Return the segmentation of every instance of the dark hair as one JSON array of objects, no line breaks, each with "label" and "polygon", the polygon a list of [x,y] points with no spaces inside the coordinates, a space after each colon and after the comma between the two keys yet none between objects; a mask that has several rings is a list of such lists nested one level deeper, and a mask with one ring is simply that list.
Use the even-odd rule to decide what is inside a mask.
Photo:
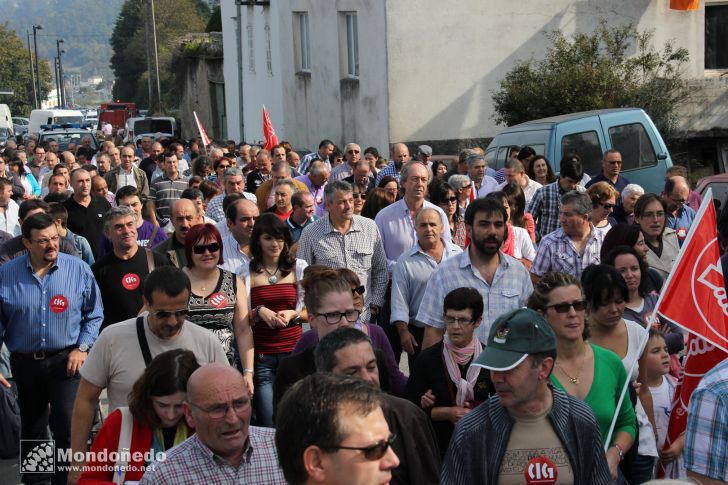
[{"label": "dark hair", "polygon": [[377,185],[378,188],[384,188],[388,183],[392,182],[396,182],[399,189],[400,183],[395,177],[391,176],[383,176]]},{"label": "dark hair", "polygon": [[19,209],[18,216],[20,220],[24,220],[29,212],[37,209],[41,209],[42,211],[47,213],[49,209],[49,205],[45,201],[38,199],[29,199],[24,201],[20,204]]},{"label": "dark hair", "polygon": [[296,262],[296,258],[291,255],[289,250],[292,244],[292,238],[290,230],[287,224],[276,215],[272,213],[263,213],[256,221],[253,227],[250,246],[251,257],[250,264],[250,272],[253,273],[263,272],[263,257],[260,241],[261,235],[268,235],[276,239],[282,239],[284,242],[284,246],[279,258],[279,267],[283,278],[286,277],[289,273],[295,269]]},{"label": "dark hair", "polygon": [[534,167],[537,160],[542,160],[546,163],[547,171],[546,181],[549,183],[552,183],[556,181],[556,177],[551,164],[546,157],[540,155],[536,155],[528,160],[528,168],[526,172],[529,178],[535,181],[536,177]]},{"label": "dark hair", "polygon": [[308,266],[304,271],[300,285],[304,292],[304,303],[310,315],[317,312],[324,296],[333,293],[351,293],[351,285],[347,277],[338,270],[327,266],[313,264]]},{"label": "dark hair", "polygon": [[319,149],[323,148],[329,145],[331,145],[335,147],[335,145],[332,141],[328,139],[323,139],[319,144]]},{"label": "dark hair", "polygon": [[639,297],[645,297],[652,289],[652,284],[650,283],[647,263],[642,259],[635,249],[632,246],[622,245],[614,248],[603,258],[601,260],[602,263],[611,266],[615,266],[616,257],[627,254],[633,255],[637,260],[640,270],[641,275],[638,290]]},{"label": "dark hair", "polygon": [[95,165],[91,164],[84,164],[84,165],[80,167],[90,173],[91,172],[97,172],[98,174],[98,169]]},{"label": "dark hair", "polygon": [[634,224],[618,223],[609,230],[604,237],[603,243],[601,247],[600,254],[601,259],[604,260],[606,256],[610,251],[618,246],[627,246],[632,247],[636,245],[641,231],[639,226]]},{"label": "dark hair", "polygon": [[513,226],[527,228],[525,217],[526,200],[524,191],[517,183],[508,183],[501,188],[501,190],[507,197],[510,208],[510,221]]},{"label": "dark hair", "polygon": [[64,205],[57,202],[52,202],[54,203],[49,203],[49,207],[47,213],[49,215],[55,220],[60,219],[62,228],[63,227],[64,229],[67,225],[68,217],[68,212]]},{"label": "dark hair", "polygon": [[374,220],[377,214],[385,207],[395,202],[395,201],[391,194],[384,189],[379,187],[375,187],[367,193],[366,200],[362,208],[361,216]]},{"label": "dark hair", "polygon": [[646,193],[639,197],[635,204],[634,208],[634,212],[635,218],[641,217],[647,205],[653,202],[659,202],[662,206],[664,212],[667,212],[667,205],[665,201],[661,197],[654,193]]},{"label": "dark hair", "polygon": [[223,242],[220,234],[218,230],[213,224],[206,223],[196,225],[189,229],[189,230],[185,236],[184,247],[184,251],[187,263],[187,267],[192,268],[194,265],[192,257],[193,251],[193,246],[199,242],[208,239],[214,239],[220,246],[217,265],[223,264]]},{"label": "dark hair", "polygon": [[188,189],[184,189],[180,195],[180,198],[185,199],[191,200],[196,201],[194,200],[200,199],[204,200],[204,196],[201,190],[197,188],[191,187],[186,188]]},{"label": "dark hair", "polygon": [[69,193],[65,192],[56,192],[54,193],[50,193],[43,197],[43,201],[50,203],[63,203],[70,198]]},{"label": "dark hair", "polygon": [[583,170],[581,158],[577,153],[567,153],[562,158],[560,164],[560,177],[563,178],[567,177],[578,182],[583,178]]},{"label": "dark hair", "polygon": [[314,355],[317,372],[330,372],[337,364],[335,353],[341,349],[353,345],[366,342],[373,346],[369,337],[360,330],[352,327],[343,327],[337,329],[323,337],[318,343],[314,350]]},{"label": "dark hair", "polygon": [[22,226],[22,235],[24,239],[29,240],[31,239],[31,234],[32,230],[42,230],[55,225],[55,219],[45,212],[32,215],[23,221]]},{"label": "dark hair", "polygon": [[306,191],[297,191],[292,194],[291,199],[291,204],[294,208],[303,206],[304,204],[304,197],[307,195],[311,196],[310,192]]},{"label": "dark hair", "polygon": [[67,169],[68,169],[67,165],[65,163],[61,162],[59,162],[53,167],[52,172],[53,175],[57,175],[57,172],[64,168]]},{"label": "dark hair", "polygon": [[[485,198],[490,198],[495,200],[499,202],[505,209],[505,203],[508,203],[510,208],[509,200],[506,194],[502,191],[494,191],[487,194]],[[507,219],[506,222],[510,224],[510,219]]]},{"label": "dark hair", "polygon": [[115,198],[117,205],[119,205],[120,201],[128,197],[132,197],[134,196],[138,197],[141,203],[144,204],[145,198],[138,188],[131,186],[125,186],[118,189],[116,193]]},{"label": "dark hair", "polygon": [[487,214],[498,214],[502,215],[505,224],[508,220],[508,216],[506,210],[501,202],[492,198],[486,198],[482,199],[476,199],[469,204],[466,210],[464,220],[467,225],[472,226],[474,222],[475,216],[478,212],[484,212]]},{"label": "dark hair", "polygon": [[193,161],[192,166],[192,174],[205,178],[203,171],[205,168],[209,168],[212,172],[212,163],[208,156],[200,155]]},{"label": "dark hair", "polygon": [[446,167],[446,173],[449,169],[447,163],[443,160],[436,160],[432,163],[431,168],[433,176],[433,177],[437,177],[437,170],[441,165]]},{"label": "dark hair", "polygon": [[619,298],[626,302],[628,299],[628,288],[621,274],[612,266],[604,264],[591,265],[584,269],[581,279],[588,308],[593,311]]},{"label": "dark hair", "polygon": [[[443,179],[433,178],[433,180],[428,187],[428,191],[430,198],[430,202],[439,206],[444,204],[447,202],[446,197],[448,192],[456,193],[456,190],[447,182]],[[458,222],[461,218],[460,211],[456,210],[453,215],[453,221]]]},{"label": "dark hair", "polygon": [[210,200],[221,193],[220,187],[216,185],[213,181],[207,179],[203,179],[198,187],[198,188],[202,193],[205,200]]},{"label": "dark hair", "polygon": [[[519,151],[517,156],[516,158],[520,161],[537,155],[536,151],[530,146],[523,146]],[[512,151],[513,147],[511,147]]]},{"label": "dark hair", "polygon": [[234,203],[245,198],[242,194],[238,193],[233,193],[225,196],[222,203],[223,211],[226,215],[227,219],[234,221],[237,217],[237,204]]},{"label": "dark hair", "polygon": [[153,427],[160,426],[160,421],[154,410],[151,397],[159,397],[168,396],[180,392],[186,392],[187,382],[192,373],[200,366],[193,352],[185,349],[174,349],[159,354],[155,356],[134,384],[128,398],[130,411],[136,420]]},{"label": "dark hair", "polygon": [[346,432],[341,424],[343,412],[365,416],[371,413],[380,406],[382,394],[380,390],[366,381],[349,376],[318,373],[306,377],[295,384],[285,393],[278,407],[275,438],[279,464],[288,483],[295,485],[304,484],[309,477],[303,462],[304,451],[311,446],[317,446],[326,451],[336,451],[330,447],[339,445],[346,437]]},{"label": "dark hair", "polygon": [[476,289],[469,287],[461,287],[449,292],[445,297],[443,305],[443,314],[447,309],[459,311],[469,309],[472,313],[473,321],[476,321],[483,316],[484,305],[482,295]]},{"label": "dark hair", "polygon": [[164,294],[170,297],[175,297],[179,295],[184,291],[191,293],[191,283],[189,277],[180,269],[171,265],[158,267],[149,274],[144,282],[143,295],[149,304],[153,304],[152,294],[156,291]]},{"label": "dark hair", "polygon": [[363,153],[364,155],[368,154],[372,154],[376,159],[380,158],[380,155],[378,149],[372,146],[370,146],[365,149]]}]

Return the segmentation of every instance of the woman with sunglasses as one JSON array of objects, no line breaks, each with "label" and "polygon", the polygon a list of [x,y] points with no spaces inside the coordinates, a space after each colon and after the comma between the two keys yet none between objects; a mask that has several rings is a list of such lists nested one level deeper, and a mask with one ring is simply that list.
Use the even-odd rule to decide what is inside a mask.
[{"label": "woman with sunglasses", "polygon": [[[191,350],[175,349],[158,354],[150,363],[140,378],[135,382],[129,397],[129,406],[116,409],[105,419],[91,447],[90,459],[77,483],[81,485],[124,483],[141,480],[144,473],[144,468],[150,464],[142,459],[132,459],[129,463],[109,460],[103,461],[100,458],[120,449],[120,444],[129,451],[131,457],[155,457],[160,453],[166,452],[192,435],[195,431],[188,428],[184,419],[183,404],[186,398],[186,387],[189,377],[199,366],[194,354]],[[122,432],[127,426],[131,432],[128,437],[129,443],[120,443]],[[113,467],[126,465],[130,468],[120,474]]]},{"label": "woman with sunglasses", "polygon": [[471,198],[472,184],[470,178],[466,175],[455,174],[449,177],[448,182],[454,189],[457,200],[457,209],[461,218],[463,218],[468,205],[469,205]]},{"label": "woman with sunglasses", "polygon": [[362,211],[366,198],[366,192],[357,184],[352,184],[353,208],[353,213],[356,215],[361,215]]},{"label": "woman with sunglasses", "polygon": [[[528,307],[541,313],[555,333],[557,344],[557,358],[550,378],[553,385],[582,400],[589,405],[594,413],[600,428],[602,439],[606,441],[609,428],[615,414],[621,391],[627,379],[626,371],[619,357],[612,352],[587,341],[589,333],[585,317],[586,304],[580,282],[572,275],[554,272],[545,274],[537,283],[528,302]],[[632,446],[636,432],[634,408],[629,400],[625,399],[618,411],[618,419],[606,454],[612,479],[617,479],[618,467],[624,455]]]},{"label": "woman with sunglasses", "polygon": [[283,358],[291,354],[302,333],[301,322],[306,317],[303,302],[304,291],[298,287],[308,263],[292,256],[289,249],[292,243],[292,237],[287,224],[271,213],[264,213],[256,221],[252,231],[250,248],[251,254],[250,273],[246,280],[247,285],[250,289],[250,311],[249,318],[253,332],[255,352],[254,369],[254,381],[256,388],[253,400],[258,426],[273,427],[273,386],[278,366]]},{"label": "woman with sunglasses", "polygon": [[433,181],[429,186],[430,201],[442,209],[447,216],[453,243],[457,245],[462,249],[466,248],[468,243],[467,232],[463,218],[458,210],[458,199],[452,186],[448,183],[439,179],[433,179]]},{"label": "woman with sunglasses", "polygon": [[194,226],[190,229],[185,237],[185,254],[188,264],[182,269],[192,282],[187,320],[209,330],[217,336],[223,346],[231,365],[242,366],[246,383],[252,391],[253,379],[252,375],[253,363],[253,335],[247,320],[248,310],[247,292],[245,283],[233,273],[217,266],[223,263],[222,250],[222,237],[214,225],[208,223]]},{"label": "woman with sunglasses", "polygon": [[638,199],[634,210],[636,223],[639,225],[644,237],[647,248],[647,254],[646,258],[648,266],[658,271],[663,280],[669,275],[679,252],[679,244],[675,230],[670,228],[666,227],[667,206],[664,200],[656,194],[648,193],[643,195]]},{"label": "woman with sunglasses", "polygon": [[593,211],[592,212],[592,223],[596,229],[606,235],[617,222],[611,215],[616,205],[616,201],[619,195],[618,191],[608,182],[598,182],[589,187],[587,192],[592,202]]},{"label": "woman with sunglasses", "polygon": [[[354,327],[366,334],[371,340],[374,349],[381,352],[385,364],[392,393],[399,396],[403,395],[408,378],[401,371],[395,359],[391,345],[383,329],[375,324],[365,323],[368,315],[364,310],[365,288],[355,273],[347,268],[332,269],[318,265],[314,265],[306,269],[303,286],[306,293],[306,307],[309,312],[309,321],[312,329],[305,331],[292,352],[297,354],[307,349],[313,348],[323,336],[340,327]],[[333,298],[333,291],[317,282],[324,279],[340,279],[348,285],[352,299],[353,308],[357,311],[357,318],[352,321],[348,318],[335,321],[312,317],[310,305],[318,305],[314,302],[328,298]],[[308,296],[310,292],[319,297],[315,300],[309,300]],[[339,295],[339,298],[348,302],[348,298]],[[323,308],[319,303],[319,311]]]}]

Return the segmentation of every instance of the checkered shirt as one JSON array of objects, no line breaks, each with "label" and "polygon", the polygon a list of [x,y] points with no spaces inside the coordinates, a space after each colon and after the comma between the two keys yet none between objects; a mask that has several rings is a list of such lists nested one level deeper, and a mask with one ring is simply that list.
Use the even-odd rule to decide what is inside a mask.
[{"label": "checkered shirt", "polygon": [[335,268],[348,268],[355,272],[366,289],[367,306],[369,303],[382,307],[388,282],[387,261],[380,235],[376,225],[373,221],[362,216],[354,215],[349,231],[344,235],[334,229],[328,216],[322,218],[308,225],[304,228],[298,243],[297,258],[305,260],[309,265],[319,264]]},{"label": "checkered shirt", "polygon": [[477,269],[472,266],[470,258],[472,247],[459,255],[442,261],[435,270],[427,286],[423,300],[415,319],[436,328],[444,328],[443,315],[443,304],[445,296],[452,290],[462,287],[469,287],[477,289],[483,297],[484,307],[483,322],[475,333],[481,343],[485,344],[492,324],[498,316],[524,306],[533,290],[530,276],[521,262],[503,253],[499,253],[500,262],[490,286]]},{"label": "checkered shirt", "polygon": [[375,185],[378,186],[382,178],[387,176],[392,176],[397,180],[398,184],[400,179],[400,174],[397,170],[395,166],[395,162],[391,161],[388,165],[381,169],[378,174],[375,181]]},{"label": "checkered shirt", "polygon": [[342,180],[353,175],[353,169],[347,161],[343,161],[345,162],[333,168],[330,173],[329,177],[329,181],[335,181]]},{"label": "checkered shirt", "polygon": [[175,180],[170,180],[165,174],[159,179],[151,184],[150,191],[148,198],[155,203],[156,213],[160,228],[170,222],[170,211],[171,205],[175,200],[179,199],[182,193],[188,186],[188,177],[181,175]]},{"label": "checkered shirt", "polygon": [[145,473],[140,483],[144,485],[183,484],[197,485],[203,483],[267,485],[287,484],[279,464],[274,440],[275,430],[271,428],[262,428],[250,426],[248,446],[244,454],[242,463],[236,468],[217,455],[199,440],[198,435],[194,435],[171,450],[166,456],[166,460],[157,462],[151,465],[153,469]]},{"label": "checkered shirt", "polygon": [[[223,200],[227,194],[223,193],[216,196],[208,203],[205,215],[219,223],[220,222],[225,220],[225,215],[223,209]],[[257,199],[255,195],[248,192],[243,192],[242,195],[247,199],[257,204]]]},{"label": "checkered shirt", "polygon": [[531,269],[532,273],[540,277],[549,272],[561,272],[570,274],[576,278],[580,278],[584,268],[592,264],[600,264],[600,253],[604,237],[604,233],[591,226],[591,233],[586,243],[583,256],[578,253],[571,238],[560,228],[542,238],[539,244],[537,253]]},{"label": "checkered shirt", "polygon": [[[309,170],[310,166],[314,161],[321,160],[321,158],[317,150],[304,156],[301,160],[299,164],[298,170],[301,175],[307,174]],[[330,162],[327,160],[323,160],[330,172],[331,170]]]},{"label": "checkered shirt", "polygon": [[[528,204],[525,212],[531,213],[536,221],[536,233],[539,238],[543,237],[559,228],[559,213],[561,205],[560,199],[563,193],[557,181],[542,187],[536,191],[532,199]],[[576,190],[584,191],[583,187],[577,186]]]},{"label": "checkered shirt", "polygon": [[725,359],[704,376],[689,401],[688,419],[683,454],[685,469],[706,476],[713,479],[728,482],[728,359]]}]

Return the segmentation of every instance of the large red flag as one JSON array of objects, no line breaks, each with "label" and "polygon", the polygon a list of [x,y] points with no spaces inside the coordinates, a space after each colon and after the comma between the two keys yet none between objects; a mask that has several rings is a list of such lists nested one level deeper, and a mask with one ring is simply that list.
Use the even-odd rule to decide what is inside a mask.
[{"label": "large red flag", "polygon": [[193,113],[198,130],[200,133],[202,142],[204,145],[205,151],[207,148],[212,142],[212,141],[207,134],[205,130],[196,113],[193,110]]},{"label": "large red flag", "polygon": [[700,1],[698,0],[670,0],[670,9],[679,10],[688,10],[693,11],[699,9]]},{"label": "large red flag", "polygon": [[265,142],[264,148],[269,151],[275,146],[279,144],[279,142],[273,126],[267,109],[263,105],[263,131]]}]

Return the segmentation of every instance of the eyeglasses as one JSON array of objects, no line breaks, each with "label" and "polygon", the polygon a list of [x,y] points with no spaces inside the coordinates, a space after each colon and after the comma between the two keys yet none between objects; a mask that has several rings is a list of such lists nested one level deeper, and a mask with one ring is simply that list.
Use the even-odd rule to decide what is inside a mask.
[{"label": "eyeglasses", "polygon": [[43,239],[38,239],[32,240],[30,241],[41,246],[48,246],[51,242],[56,243],[60,240],[60,236],[54,236],[49,238]]},{"label": "eyeglasses", "polygon": [[467,326],[473,323],[473,319],[463,318],[458,318],[450,316],[443,316],[443,320],[446,325],[454,325],[456,324],[462,327]]},{"label": "eyeglasses", "polygon": [[205,245],[195,245],[192,247],[194,254],[201,255],[205,253],[205,251],[209,251],[210,253],[214,253],[220,251],[220,247],[219,243],[215,242]]},{"label": "eyeglasses", "polygon": [[342,449],[360,451],[362,452],[366,460],[373,461],[381,459],[386,454],[388,450],[393,444],[396,438],[396,435],[392,434],[385,440],[381,440],[371,446],[363,447],[353,447],[334,445],[321,446],[322,449],[334,450],[338,450]]},{"label": "eyeglasses", "polygon": [[565,302],[548,305],[544,308],[552,308],[558,313],[568,313],[572,307],[576,311],[584,311],[586,307],[586,302],[583,300],[577,300],[572,302]]},{"label": "eyeglasses", "polygon": [[215,405],[208,408],[204,408],[193,403],[187,402],[192,406],[207,414],[211,419],[223,419],[227,414],[229,409],[232,409],[235,414],[244,412],[250,404],[250,399],[246,398],[243,399],[235,400],[230,404],[227,403]]},{"label": "eyeglasses", "polygon": [[353,193],[352,195],[354,199],[364,199],[366,198],[366,194],[362,193]]},{"label": "eyeglasses", "polygon": [[361,285],[355,288],[352,288],[352,293],[356,293],[360,295],[363,295],[365,292],[366,291],[365,286]]},{"label": "eyeglasses", "polygon": [[343,312],[316,313],[314,315],[317,317],[324,317],[327,323],[332,325],[339,323],[343,316],[348,322],[356,322],[360,316],[360,312],[354,309]]},{"label": "eyeglasses", "polygon": [[156,319],[166,320],[170,318],[173,314],[175,318],[182,318],[186,317],[189,312],[187,308],[184,309],[180,309],[172,311],[164,310],[158,311],[154,311],[153,313]]},{"label": "eyeglasses", "polygon": [[659,218],[657,219],[664,218],[665,216],[665,212],[663,211],[660,211],[656,212],[646,212],[641,216],[648,219],[655,218]]},{"label": "eyeglasses", "polygon": [[607,210],[614,209],[616,206],[616,204],[606,203],[601,203],[600,205],[605,209]]},{"label": "eyeglasses", "polygon": [[230,168],[230,165],[224,165],[220,164],[219,166],[218,164],[218,170],[224,170]]}]

